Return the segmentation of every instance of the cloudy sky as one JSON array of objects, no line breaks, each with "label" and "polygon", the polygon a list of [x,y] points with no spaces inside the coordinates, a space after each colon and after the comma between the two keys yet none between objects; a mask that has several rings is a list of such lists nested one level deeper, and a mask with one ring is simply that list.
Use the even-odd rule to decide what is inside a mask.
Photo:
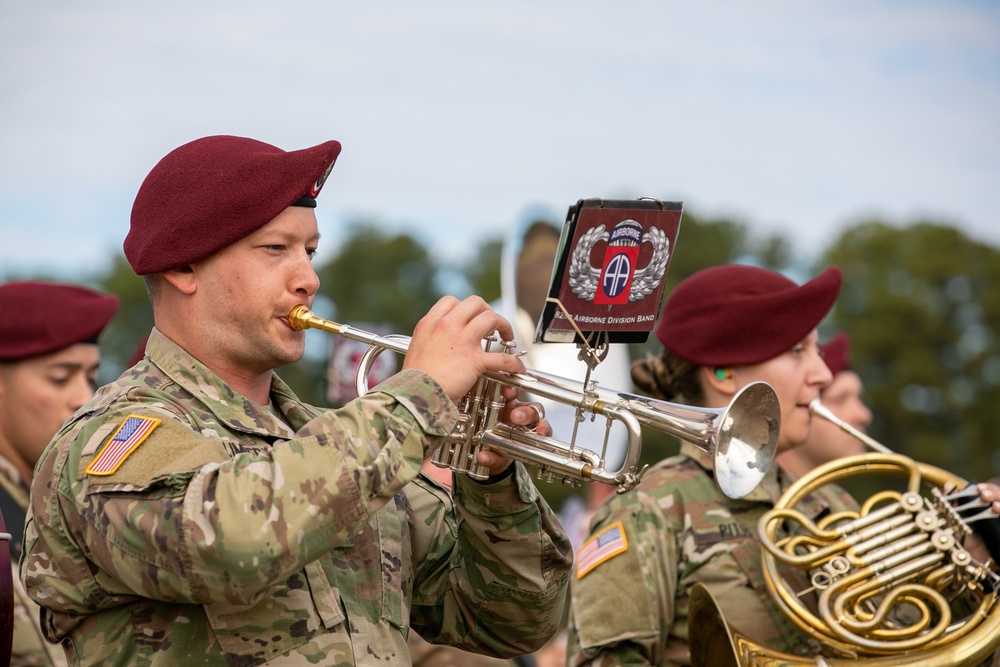
[{"label": "cloudy sky", "polygon": [[569,204],[583,197],[627,198],[650,196],[680,201],[700,215],[730,215],[764,231],[784,231],[806,258],[861,216],[875,214],[903,223],[924,215],[959,226],[972,237],[1000,246],[1000,3],[957,0],[722,1],[616,0],[370,2],[209,2],[181,0],[159,3],[0,0],[0,276],[43,271],[66,274],[100,271],[121,248],[134,193],[156,160],[181,143],[209,134],[239,134],[293,150],[338,138],[344,150],[320,200],[319,219],[328,252],[348,221],[361,217],[409,230],[449,258],[458,258],[539,208],[561,218]]}]

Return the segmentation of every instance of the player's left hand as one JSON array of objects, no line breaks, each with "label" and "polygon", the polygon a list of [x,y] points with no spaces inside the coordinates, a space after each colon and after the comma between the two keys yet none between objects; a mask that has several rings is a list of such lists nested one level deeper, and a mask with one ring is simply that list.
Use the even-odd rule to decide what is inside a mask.
[{"label": "player's left hand", "polygon": [[[981,521],[997,521],[1000,517],[1000,486],[992,483],[978,483],[977,487],[979,491],[981,501],[988,504],[994,515],[992,519],[981,519]],[[991,556],[990,552],[979,535],[974,533],[965,540],[964,546],[971,556],[981,563],[985,563]],[[993,566],[995,570],[1000,564],[994,562]]]},{"label": "player's left hand", "polygon": [[[552,436],[551,426],[544,418],[544,407],[538,402],[525,402],[511,398],[507,400],[502,421],[511,425],[524,427],[542,436]],[[512,459],[500,452],[484,449],[477,454],[477,463],[489,467],[491,477],[502,474],[512,462]],[[516,388],[503,386],[505,396],[509,393],[516,394]]]}]

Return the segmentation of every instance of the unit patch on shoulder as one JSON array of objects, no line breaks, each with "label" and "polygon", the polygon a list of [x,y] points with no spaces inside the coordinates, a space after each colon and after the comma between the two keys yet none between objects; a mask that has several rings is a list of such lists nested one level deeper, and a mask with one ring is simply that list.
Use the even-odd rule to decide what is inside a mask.
[{"label": "unit patch on shoulder", "polygon": [[128,415],[108,441],[86,469],[86,473],[93,475],[110,475],[114,473],[131,453],[144,441],[161,422],[160,419],[135,415]]},{"label": "unit patch on shoulder", "polygon": [[576,555],[576,575],[579,580],[598,565],[619,554],[626,552],[628,548],[627,540],[622,522],[617,521],[604,529],[586,542],[579,550]]}]

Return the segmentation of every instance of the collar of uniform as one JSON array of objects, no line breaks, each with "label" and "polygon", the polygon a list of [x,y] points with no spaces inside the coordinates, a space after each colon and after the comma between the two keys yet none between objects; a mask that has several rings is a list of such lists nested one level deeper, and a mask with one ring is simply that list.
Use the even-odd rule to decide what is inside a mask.
[{"label": "collar of uniform", "polygon": [[[226,428],[262,436],[290,437],[288,426],[277,419],[265,408],[256,404],[235,390],[207,367],[154,327],[151,332],[147,345],[147,353],[151,361],[169,378],[197,398]],[[285,383],[272,373],[271,394],[276,396],[276,402],[281,409],[294,396]],[[293,427],[297,428],[295,419],[290,418]]]},{"label": "collar of uniform", "polygon": [[[778,468],[777,464],[772,464],[767,471],[761,483],[749,494],[740,500],[751,502],[761,502],[772,504],[780,497],[781,487],[778,477]],[[714,461],[708,453],[689,442],[681,441],[680,454],[691,458],[702,468],[714,476]]]}]

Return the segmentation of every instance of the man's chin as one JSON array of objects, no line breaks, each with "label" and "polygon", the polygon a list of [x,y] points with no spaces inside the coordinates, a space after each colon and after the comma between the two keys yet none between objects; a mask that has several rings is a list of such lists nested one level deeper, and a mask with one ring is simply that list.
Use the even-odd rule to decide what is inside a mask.
[{"label": "man's chin", "polygon": [[273,346],[272,351],[274,355],[275,368],[285,366],[296,362],[301,359],[304,354],[305,344],[305,336],[303,331],[298,331],[294,332],[285,332],[292,334],[283,338],[278,344]]},{"label": "man's chin", "polygon": [[294,363],[300,360],[304,354],[303,350],[299,350],[295,353],[285,353],[278,356],[275,360],[275,368],[280,368]]}]

